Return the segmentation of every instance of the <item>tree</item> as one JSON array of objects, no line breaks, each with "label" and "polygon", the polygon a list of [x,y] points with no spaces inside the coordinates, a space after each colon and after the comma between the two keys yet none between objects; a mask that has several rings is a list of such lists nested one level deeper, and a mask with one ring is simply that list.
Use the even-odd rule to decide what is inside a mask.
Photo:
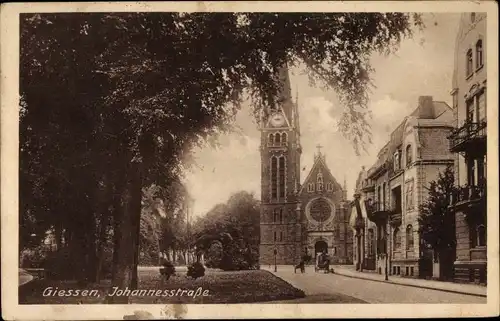
[{"label": "tree", "polygon": [[[49,13],[22,15],[21,20],[20,90],[21,101],[20,122],[20,211],[22,244],[28,244],[26,240],[34,226],[54,227],[59,236],[64,232],[74,260],[83,269],[74,271],[83,283],[98,279],[96,267],[101,221],[113,227],[113,287],[136,287],[139,250],[142,190],[153,184],[164,187],[180,180],[185,169],[192,164],[190,149],[230,129],[235,114],[247,89],[254,102],[256,116],[277,103],[278,71],[285,65],[306,64],[310,73],[310,78],[336,90],[346,108],[338,128],[357,145],[361,145],[370,132],[366,120],[371,68],[368,60],[373,51],[389,52],[396,48],[401,39],[411,35],[414,26],[422,26],[419,16],[405,13],[334,13],[330,14],[272,13]],[[127,298],[113,297],[117,302]]]},{"label": "tree", "polygon": [[[454,213],[450,207],[450,198],[456,191],[453,168],[450,164],[443,172],[439,172],[437,180],[431,181],[428,190],[428,199],[419,206],[419,231],[424,244],[428,245],[434,250],[435,256],[441,263],[441,269],[448,269],[445,274],[450,273],[449,269],[454,266],[447,263],[448,259],[453,259],[456,245],[455,227],[455,218]],[[452,258],[447,257],[452,255]]]},{"label": "tree", "polygon": [[[215,267],[219,267],[225,269],[238,269],[254,267],[258,261],[259,253],[260,227],[260,216],[259,201],[255,199],[254,195],[245,191],[241,191],[235,193],[230,196],[226,204],[219,204],[215,206],[203,217],[196,222],[194,227],[196,242],[196,246],[203,251],[208,262]],[[220,245],[221,251],[217,250]]]}]

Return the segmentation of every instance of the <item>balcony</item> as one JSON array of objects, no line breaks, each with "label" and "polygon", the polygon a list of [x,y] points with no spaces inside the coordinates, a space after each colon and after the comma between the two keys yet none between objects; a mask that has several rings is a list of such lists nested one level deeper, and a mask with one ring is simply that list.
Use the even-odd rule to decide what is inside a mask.
[{"label": "balcony", "polygon": [[369,182],[363,181],[361,188],[361,191],[364,192],[374,192],[375,190],[375,185],[371,182]]},{"label": "balcony", "polygon": [[387,205],[382,202],[373,202],[365,201],[365,206],[367,211],[367,215],[368,217],[371,221],[377,223],[375,224],[383,223],[387,220],[389,212],[389,209]]},{"label": "balcony", "polygon": [[486,148],[487,125],[486,120],[478,123],[466,122],[462,127],[455,129],[449,137],[450,143],[450,152],[463,152],[478,149],[485,152]]},{"label": "balcony", "polygon": [[458,210],[465,210],[465,214],[467,215],[475,213],[477,209],[481,210],[482,207],[485,207],[486,203],[486,181],[482,184],[478,185],[469,185],[458,188],[451,196],[450,202],[451,206]]},{"label": "balcony", "polygon": [[479,185],[468,185],[458,188],[456,192],[452,194],[451,204],[455,205],[466,202],[476,202],[481,200],[485,196],[486,192],[485,184],[481,184]]},{"label": "balcony", "polygon": [[389,222],[392,227],[399,227],[402,223],[402,213],[401,208],[397,209],[392,209],[389,215]]}]

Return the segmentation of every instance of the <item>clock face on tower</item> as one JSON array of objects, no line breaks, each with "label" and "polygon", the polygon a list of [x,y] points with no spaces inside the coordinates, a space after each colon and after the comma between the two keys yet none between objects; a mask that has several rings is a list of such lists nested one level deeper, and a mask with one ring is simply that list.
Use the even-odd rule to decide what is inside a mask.
[{"label": "clock face on tower", "polygon": [[271,115],[270,122],[273,127],[282,127],[285,123],[285,119],[283,115],[284,114],[278,113],[274,113],[276,114]]}]

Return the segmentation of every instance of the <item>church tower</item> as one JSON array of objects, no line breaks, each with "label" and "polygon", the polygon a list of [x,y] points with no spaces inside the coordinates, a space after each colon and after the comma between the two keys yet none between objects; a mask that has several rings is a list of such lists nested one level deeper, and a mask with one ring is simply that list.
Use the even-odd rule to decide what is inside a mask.
[{"label": "church tower", "polygon": [[261,202],[260,225],[260,265],[267,265],[274,264],[275,260],[277,264],[297,264],[301,255],[301,236],[300,213],[298,194],[300,187],[300,157],[301,153],[299,119],[297,102],[293,102],[288,68],[284,66],[279,71],[279,94],[276,105],[264,112],[261,121]]}]

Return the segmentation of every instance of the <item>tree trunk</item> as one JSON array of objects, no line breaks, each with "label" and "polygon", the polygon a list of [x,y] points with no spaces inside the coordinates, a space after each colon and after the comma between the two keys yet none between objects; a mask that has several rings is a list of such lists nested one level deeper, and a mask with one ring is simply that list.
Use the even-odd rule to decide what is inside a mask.
[{"label": "tree trunk", "polygon": [[[138,239],[136,231],[137,212],[138,202],[140,208],[140,197],[137,197],[137,190],[141,190],[140,186],[138,187],[139,182],[138,177],[140,177],[138,167],[136,163],[131,163],[128,172],[129,176],[125,185],[123,193],[122,202],[123,206],[120,220],[116,230],[119,231],[118,235],[115,239],[116,264],[112,282],[112,286],[120,289],[131,288],[135,264],[134,256],[136,255],[135,250]],[[124,304],[128,303],[128,297],[124,296],[108,296],[108,303],[117,304]]]},{"label": "tree trunk", "polygon": [[118,268],[118,249],[120,237],[120,229],[121,215],[123,211],[121,201],[116,195],[114,199],[113,212],[112,216],[113,218],[113,247],[112,270],[112,279],[115,279],[115,273]]},{"label": "tree trunk", "polygon": [[99,229],[98,243],[97,254],[97,259],[96,278],[96,282],[99,283],[101,279],[102,267],[104,259],[104,254],[103,256],[105,246],[107,241],[107,237],[106,233],[110,215],[107,211],[105,211],[101,220],[101,223]]},{"label": "tree trunk", "polygon": [[86,274],[87,282],[95,282],[97,278],[96,276],[97,272],[98,259],[97,254],[97,246],[96,227],[95,212],[87,218],[86,223],[87,226],[86,231],[86,240],[85,244],[86,258]]},{"label": "tree trunk", "polygon": [[135,181],[136,181],[133,187],[133,227],[135,231],[133,238],[134,244],[134,265],[132,274],[131,289],[138,289],[138,270],[140,250],[140,223],[142,207],[142,180],[141,171],[142,167],[141,164],[138,164],[138,171],[136,172]]}]

